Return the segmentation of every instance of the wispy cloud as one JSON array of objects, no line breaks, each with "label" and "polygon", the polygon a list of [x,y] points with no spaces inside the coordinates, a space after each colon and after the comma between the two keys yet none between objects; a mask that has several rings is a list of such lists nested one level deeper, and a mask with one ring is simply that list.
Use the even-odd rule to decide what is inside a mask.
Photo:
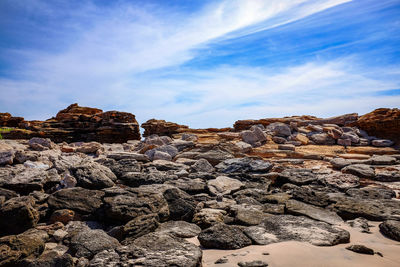
[{"label": "wispy cloud", "polygon": [[[388,77],[375,77],[375,72],[368,73],[354,64],[351,57],[326,61],[314,59],[304,64],[299,64],[278,69],[262,66],[233,65],[228,62],[223,66],[209,66],[205,68],[185,67],[184,64],[212,51],[211,46],[227,40],[232,40],[284,25],[350,1],[346,0],[258,0],[210,1],[200,9],[190,12],[172,9],[160,4],[133,4],[124,0],[107,7],[97,5],[90,1],[53,5],[48,1],[30,0],[25,6],[24,13],[42,16],[52,23],[43,24],[24,18],[24,23],[39,28],[41,35],[55,38],[34,36],[43,47],[2,48],[1,54],[10,64],[7,74],[0,78],[0,109],[31,119],[47,118],[57,110],[72,102],[108,109],[122,109],[136,114],[141,122],[153,117],[177,121],[194,127],[225,126],[240,118],[290,115],[299,112],[318,115],[333,114],[339,103],[343,108],[347,107],[360,112],[367,111],[378,104],[388,106],[398,96],[382,97],[375,103],[368,93],[399,88],[399,83],[387,69],[378,69]],[[13,8],[22,9],[21,2],[16,1]],[[358,107],[347,103],[358,103]],[[399,72],[391,67],[392,72]]]}]

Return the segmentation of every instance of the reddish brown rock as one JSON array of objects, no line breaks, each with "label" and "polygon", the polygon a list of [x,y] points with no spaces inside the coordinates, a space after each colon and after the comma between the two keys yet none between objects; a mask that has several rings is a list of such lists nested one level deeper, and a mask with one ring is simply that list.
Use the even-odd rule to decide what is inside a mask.
[{"label": "reddish brown rock", "polygon": [[[113,111],[104,112],[100,109],[85,107],[81,107],[77,104],[73,104],[61,111],[55,117],[43,122],[37,121],[19,123],[17,128],[7,133],[2,134],[4,138],[13,139],[29,139],[33,137],[38,137],[49,138],[55,142],[77,142],[81,141],[86,142],[95,141],[103,143],[122,143],[128,140],[139,140],[140,136],[139,125],[132,113]],[[3,117],[0,116],[0,124],[12,115],[2,115]]]},{"label": "reddish brown rock", "polygon": [[169,136],[182,132],[186,129],[189,129],[189,127],[184,125],[180,125],[176,123],[171,122],[167,122],[163,120],[150,119],[141,125],[141,127],[145,129],[143,136],[149,136],[153,134],[156,134],[162,136]]},{"label": "reddish brown rock", "polygon": [[81,107],[76,103],[72,104],[65,109],[58,112],[55,119],[58,121],[62,121],[67,120],[65,121],[71,120],[75,120],[79,119],[79,116],[84,115],[85,117],[85,115],[89,117],[95,114],[98,114],[104,112],[100,109],[87,107]]},{"label": "reddish brown rock", "polygon": [[400,142],[400,110],[396,108],[392,109],[386,108],[381,108],[375,110],[360,117],[355,124],[355,125],[364,130],[370,135],[375,136],[380,138],[389,139],[395,141],[398,145]]},{"label": "reddish brown rock", "polygon": [[18,127],[19,125],[19,124],[24,122],[24,118],[20,117],[14,117],[9,113],[0,113],[0,127]]},{"label": "reddish brown rock", "polygon": [[308,115],[296,116],[287,117],[281,118],[269,118],[257,120],[240,120],[235,122],[234,127],[235,131],[249,130],[251,126],[261,124],[266,126],[272,123],[279,122],[284,123],[290,125],[291,123],[295,123],[299,126],[304,126],[310,124],[318,125],[327,124],[336,124],[342,126],[349,125],[357,121],[358,115],[357,113],[347,114],[323,119]]}]

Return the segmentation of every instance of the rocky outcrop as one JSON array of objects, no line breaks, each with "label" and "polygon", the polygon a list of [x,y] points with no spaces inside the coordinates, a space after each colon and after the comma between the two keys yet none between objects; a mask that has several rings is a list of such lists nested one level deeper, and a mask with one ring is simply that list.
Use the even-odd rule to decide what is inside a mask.
[{"label": "rocky outcrop", "polygon": [[354,124],[360,128],[364,130],[370,135],[386,139],[390,139],[399,143],[400,141],[400,136],[399,132],[400,126],[400,110],[396,108],[392,109],[385,108],[381,108],[375,110],[360,117]]},{"label": "rocky outcrop", "polygon": [[16,124],[10,122],[11,118],[7,120],[7,116],[2,116],[0,122],[10,127],[16,127],[18,128],[2,134],[4,138],[13,139],[29,139],[34,136],[48,138],[55,142],[74,142],[83,141],[87,142],[92,141],[114,143],[121,143],[130,140],[136,140],[140,139],[139,125],[136,120],[134,115],[126,112],[111,111],[105,112],[99,109],[86,107],[81,107],[77,104],[73,104],[61,111],[55,117],[43,122],[36,121]]},{"label": "rocky outcrop", "polygon": [[[352,226],[361,236],[369,232],[372,238],[377,231],[369,231],[369,220],[386,221],[379,226],[383,235],[394,240],[399,239],[400,204],[397,193],[400,188],[400,151],[395,147],[378,147],[389,143],[385,140],[373,137],[357,127],[344,126],[355,117],[351,115],[325,120],[323,125],[317,118],[309,118],[305,125],[299,120],[288,118],[273,122],[266,126],[254,124],[247,133],[227,131],[199,131],[194,134],[192,129],[182,128],[182,132],[168,136],[151,135],[142,140],[129,140],[123,143],[79,142],[56,144],[51,138],[37,137],[26,140],[0,140],[0,266],[202,266],[202,251],[207,248],[222,249],[236,249],[251,245],[260,245],[297,240],[296,246],[311,248],[309,244],[321,246],[329,246],[349,242],[350,236],[344,229]],[[85,122],[90,127],[92,119],[97,118],[102,121],[105,115],[101,110],[72,105],[47,123],[50,128],[56,125],[68,125],[75,121],[78,126]],[[250,256],[242,266],[266,266],[263,262],[251,261],[252,247],[237,253]],[[43,123],[29,124],[32,133],[36,129],[45,129]],[[229,258],[229,266],[237,264]],[[208,257],[203,264],[212,264]],[[287,250],[285,254],[292,256],[292,251]]]},{"label": "rocky outcrop", "polygon": [[25,122],[23,117],[14,117],[9,113],[0,113],[0,127],[19,127]]},{"label": "rocky outcrop", "polygon": [[171,136],[173,134],[180,133],[184,129],[188,129],[189,127],[184,125],[180,125],[176,123],[171,122],[167,122],[163,120],[150,119],[141,125],[141,127],[145,129],[143,136],[150,136],[154,134],[167,136]]},{"label": "rocky outcrop", "polygon": [[267,126],[273,123],[280,123],[289,125],[295,123],[299,126],[304,126],[310,124],[318,125],[329,124],[336,124],[342,126],[348,125],[357,121],[358,115],[357,113],[350,113],[352,114],[347,114],[329,118],[323,119],[308,115],[287,117],[281,118],[269,118],[257,120],[240,120],[235,122],[234,127],[235,131],[239,131],[246,130],[250,129],[253,125],[260,125]]}]

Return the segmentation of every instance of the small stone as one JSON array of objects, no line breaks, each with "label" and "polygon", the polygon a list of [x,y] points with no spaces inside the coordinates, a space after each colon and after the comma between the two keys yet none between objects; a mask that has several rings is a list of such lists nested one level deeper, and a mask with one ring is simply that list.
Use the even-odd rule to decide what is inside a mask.
[{"label": "small stone", "polygon": [[393,145],[394,143],[393,141],[385,139],[377,139],[372,141],[372,145],[378,147],[388,147]]},{"label": "small stone", "polygon": [[228,262],[228,259],[226,258],[222,258],[218,259],[218,260],[213,263],[215,264],[223,264]]},{"label": "small stone", "polygon": [[258,260],[254,260],[256,261],[246,262],[240,262],[239,261],[238,266],[243,267],[266,267],[269,265],[266,262]]},{"label": "small stone", "polygon": [[352,245],[347,247],[346,248],[346,249],[352,251],[356,253],[372,255],[374,255],[374,250],[363,245]]},{"label": "small stone", "polygon": [[64,238],[64,237],[69,233],[61,229],[59,229],[55,231],[53,235],[53,238],[58,242],[62,241]]},{"label": "small stone", "polygon": [[280,144],[279,146],[278,144],[278,149],[283,150],[295,151],[295,146],[292,144]]}]

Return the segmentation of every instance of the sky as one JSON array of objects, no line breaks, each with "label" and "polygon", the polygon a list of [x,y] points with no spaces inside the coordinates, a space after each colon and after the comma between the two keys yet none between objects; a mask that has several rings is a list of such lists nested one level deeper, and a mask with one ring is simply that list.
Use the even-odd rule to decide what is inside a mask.
[{"label": "sky", "polygon": [[400,0],[154,0],[0,0],[0,111],[24,117],[28,120],[50,118],[71,103],[109,110],[125,111],[135,114],[139,124],[153,118],[185,124],[193,128],[230,127],[238,119],[255,119],[307,114],[322,117],[327,117],[355,112],[364,114],[381,107],[395,108],[400,106]]}]

